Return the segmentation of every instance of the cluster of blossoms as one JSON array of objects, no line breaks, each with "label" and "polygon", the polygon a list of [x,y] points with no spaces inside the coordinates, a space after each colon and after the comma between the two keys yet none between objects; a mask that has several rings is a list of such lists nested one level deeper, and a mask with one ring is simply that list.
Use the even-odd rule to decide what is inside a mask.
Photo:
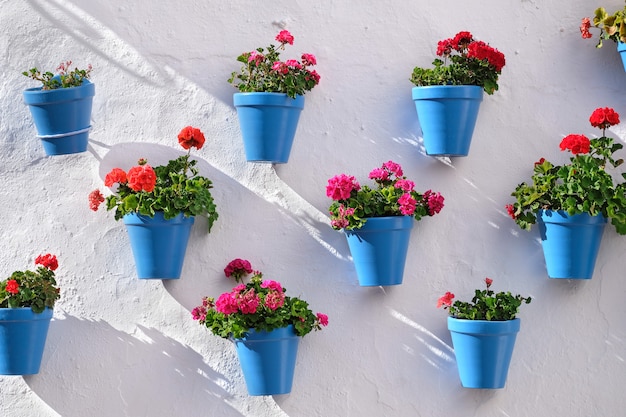
[{"label": "cluster of blossoms", "polygon": [[433,193],[430,189],[421,194],[414,190],[414,182],[406,178],[400,165],[392,161],[387,161],[380,168],[376,168],[370,172],[369,179],[374,180],[377,185],[376,190],[366,186],[361,187],[355,177],[344,174],[337,175],[329,180],[326,189],[326,195],[334,201],[329,209],[331,216],[331,225],[335,230],[344,229],[350,230],[362,227],[367,217],[400,216],[398,215],[414,216],[416,220],[420,220],[423,216],[433,216],[441,211],[444,205],[444,197],[439,193]]},{"label": "cluster of blossoms", "polygon": [[593,37],[590,31],[592,25],[599,30],[598,42],[596,46],[597,48],[601,48],[604,40],[611,40],[615,42],[626,42],[626,28],[624,25],[626,18],[626,5],[625,7],[616,11],[611,15],[602,7],[597,8],[594,13],[593,20],[592,22],[588,16],[582,19],[580,27],[581,35],[583,39],[589,39]]},{"label": "cluster of blossoms", "polygon": [[449,58],[454,50],[468,59],[485,60],[499,73],[505,65],[505,58],[504,54],[482,41],[475,40],[470,32],[462,31],[456,34],[454,38],[445,39],[438,42],[437,55],[445,58]]},{"label": "cluster of blossoms", "polygon": [[28,71],[23,71],[23,75],[38,81],[42,82],[42,90],[51,90],[61,88],[68,88],[81,86],[85,79],[89,79],[91,71],[93,69],[91,64],[88,65],[87,69],[83,70],[77,68],[71,69],[72,61],[61,62],[56,69],[57,74],[56,75],[51,72],[46,72],[42,73],[37,68],[33,68]]},{"label": "cluster of blossoms", "polygon": [[309,68],[317,64],[317,59],[313,54],[307,53],[301,54],[301,60],[291,59],[281,61],[279,51],[284,51],[287,44],[293,45],[294,38],[288,30],[281,30],[275,39],[280,43],[278,47],[271,45],[266,49],[260,48],[242,54],[236,59],[244,64],[239,73],[233,72],[228,81],[242,92],[270,92],[285,93],[292,98],[303,94],[319,84],[320,76],[317,71]]},{"label": "cluster of blossoms", "polygon": [[58,261],[55,255],[48,254],[38,256],[35,260],[35,264],[39,266],[36,271],[16,271],[7,279],[0,283],[0,308],[11,307],[9,308],[30,307],[36,313],[40,313],[46,308],[53,308],[56,301],[59,297],[60,289],[56,287],[55,275],[54,271],[58,268]]},{"label": "cluster of blossoms", "polygon": [[[612,153],[622,149],[623,145],[606,136],[606,129],[620,123],[619,114],[609,107],[595,109],[589,119],[591,126],[602,129],[602,137],[591,139],[582,134],[569,134],[560,141],[560,150],[571,152],[570,164],[562,165],[554,165],[543,157],[534,163],[532,184],[520,183],[512,194],[518,200],[513,204],[505,205],[508,214],[522,229],[529,230],[536,221],[538,210],[565,210],[569,215],[587,213],[594,216],[600,214],[611,219],[619,234],[626,234],[626,182],[615,184],[612,175],[606,171],[607,164],[616,167],[623,163],[622,159],[615,160]],[[621,175],[626,180],[626,174]]]},{"label": "cluster of blossoms", "polygon": [[473,320],[504,321],[515,319],[516,316],[522,303],[529,304],[531,301],[531,297],[523,297],[520,295],[513,295],[509,292],[502,292],[496,293],[490,289],[493,280],[489,278],[485,278],[486,290],[475,290],[475,295],[470,302],[454,301],[455,295],[450,292],[446,292],[443,296],[438,299],[437,308],[443,308],[448,310],[450,316],[460,319]]},{"label": "cluster of blossoms", "polygon": [[142,158],[138,160],[138,165],[131,168],[127,172],[120,168],[114,168],[105,176],[104,183],[107,188],[117,186],[115,194],[105,198],[98,188],[89,194],[89,205],[91,210],[97,211],[101,203],[105,201],[107,210],[115,209],[115,219],[119,221],[125,214],[136,213],[153,217],[156,211],[164,213],[165,219],[171,219],[182,213],[186,216],[206,215],[209,221],[209,230],[218,216],[210,191],[212,183],[208,178],[198,175],[197,161],[190,159],[191,148],[201,149],[205,143],[205,137],[201,130],[190,125],[181,130],[178,136],[178,142],[188,153],[173,160],[169,161],[167,165],[153,167],[148,164],[146,159]]},{"label": "cluster of blossoms", "polygon": [[224,270],[226,276],[235,278],[236,282],[241,282],[246,275],[253,273],[252,278],[248,284],[239,283],[229,292],[221,294],[216,300],[210,297],[203,297],[202,304],[192,309],[191,313],[193,318],[210,329],[214,334],[226,338],[230,337],[239,338],[247,331],[251,329],[269,331],[292,324],[297,335],[303,336],[313,330],[320,330],[322,326],[328,326],[328,316],[322,313],[313,314],[306,302],[298,298],[286,296],[286,291],[279,282],[271,280],[263,280],[261,272],[253,270],[249,261],[240,259],[235,259],[228,264]]},{"label": "cluster of blossoms", "polygon": [[463,85],[480,86],[487,94],[491,94],[498,89],[497,81],[506,62],[504,54],[483,41],[475,39],[469,31],[461,31],[451,38],[438,41],[436,55],[442,58],[436,58],[432,63],[434,67],[430,68],[415,67],[410,80],[417,86],[450,85]]}]

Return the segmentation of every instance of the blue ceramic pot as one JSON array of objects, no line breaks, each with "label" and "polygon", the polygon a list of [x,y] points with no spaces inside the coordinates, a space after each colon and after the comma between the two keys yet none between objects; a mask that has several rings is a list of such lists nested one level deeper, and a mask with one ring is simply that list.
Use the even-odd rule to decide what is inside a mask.
[{"label": "blue ceramic pot", "polygon": [[254,93],[235,93],[233,99],[238,115],[247,160],[251,162],[286,163],[289,158],[301,111],[304,107],[304,96],[300,95],[293,99],[282,93]]},{"label": "blue ceramic pot", "polygon": [[617,42],[617,50],[620,55],[625,71],[626,71],[626,43],[621,42]]},{"label": "blue ceramic pot", "polygon": [[123,218],[129,237],[139,279],[179,279],[182,269],[188,241],[195,217],[185,217],[182,213],[172,219],[165,220],[162,212],[157,212],[153,218],[135,213],[127,214]]},{"label": "blue ceramic pot", "polygon": [[439,156],[467,156],[469,152],[471,141],[483,95],[483,88],[478,86],[444,86],[431,86],[415,87],[411,90],[423,135],[425,150],[428,155]]},{"label": "blue ceramic pot", "polygon": [[360,286],[386,286],[402,284],[404,270],[411,230],[415,219],[411,216],[391,216],[387,217],[369,217],[363,227],[355,230],[344,230],[353,259]]},{"label": "blue ceramic pot", "polygon": [[53,313],[52,309],[47,308],[41,313],[34,313],[29,306],[25,308],[0,308],[0,375],[26,375],[35,374],[39,372],[49,326]]},{"label": "blue ceramic pot", "polygon": [[85,78],[82,85],[78,87],[62,88],[51,90],[42,90],[41,87],[28,89],[23,92],[24,103],[28,105],[45,151],[47,155],[57,155],[77,153],[86,151],[88,143],[93,97],[95,93],[95,85]]},{"label": "blue ceramic pot", "polygon": [[300,337],[295,334],[293,325],[267,332],[263,331],[257,332],[252,329],[247,332],[245,337],[234,340],[237,352],[249,395],[254,396],[287,394],[291,392],[294,373]]},{"label": "blue ceramic pot", "polygon": [[588,279],[592,277],[604,230],[608,220],[603,215],[591,216],[587,213],[570,216],[563,211],[540,210],[537,215],[537,221],[539,228],[548,276],[552,278],[579,279]]},{"label": "blue ceramic pot", "polygon": [[463,387],[468,388],[493,389],[504,388],[517,334],[520,328],[520,319],[505,321],[464,320],[448,317],[448,327],[450,331],[460,378]]}]

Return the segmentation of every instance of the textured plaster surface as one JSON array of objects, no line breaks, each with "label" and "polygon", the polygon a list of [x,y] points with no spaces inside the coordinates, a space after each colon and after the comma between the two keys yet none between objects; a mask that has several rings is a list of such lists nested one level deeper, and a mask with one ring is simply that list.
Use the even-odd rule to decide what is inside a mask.
[{"label": "textured plaster surface", "polygon": [[[593,40],[582,41],[577,25],[599,5],[585,0],[543,2],[531,0],[361,2],[248,1],[0,0],[0,269],[6,277],[11,271],[28,268],[39,253],[57,253],[62,294],[52,321],[40,374],[27,377],[0,377],[0,416],[246,416],[296,417],[515,416],[621,416],[626,406],[626,349],[624,259],[626,240],[607,227],[593,279],[586,282],[547,279],[537,231],[521,232],[503,210],[515,185],[530,177],[533,162],[542,157],[564,163],[557,145],[566,133],[597,134],[586,122],[593,108],[611,106],[626,118],[626,74],[611,42],[598,51]],[[196,154],[202,174],[212,178],[220,217],[210,235],[201,219],[194,225],[181,280],[170,282],[137,280],[124,225],[107,212],[90,212],[86,198],[112,166],[129,167],[141,156],[156,165],[180,154],[175,135],[189,123],[204,130],[208,143]],[[330,327],[302,339],[292,394],[273,397],[248,397],[232,344],[211,335],[191,320],[190,311],[206,295],[216,296],[232,287],[221,271],[228,261],[240,256],[330,317]],[[439,190],[447,199],[441,215],[415,224],[402,287],[359,288],[345,237],[328,226],[325,181],[339,172],[354,175],[364,183],[369,170],[388,160],[398,161],[420,190]],[[241,52],[268,45],[282,27],[291,31],[296,40],[285,57],[307,52],[317,55],[321,84],[308,95],[288,165],[246,164],[230,86],[226,82]],[[497,94],[484,97],[469,157],[450,160],[426,157],[408,79],[414,66],[430,66],[438,41],[466,29],[504,52],[507,59]],[[532,296],[534,301],[519,314],[522,321],[506,388],[495,392],[461,388],[444,312],[435,308],[436,299],[447,290],[468,299],[486,276],[494,278],[494,288]],[[69,58],[82,67],[92,63],[96,90],[89,150],[81,154],[46,158],[21,93],[34,84],[19,73],[34,66],[50,70]],[[613,11],[623,6],[619,0],[609,0],[600,4]],[[626,130],[619,125],[610,132],[623,143]]]}]

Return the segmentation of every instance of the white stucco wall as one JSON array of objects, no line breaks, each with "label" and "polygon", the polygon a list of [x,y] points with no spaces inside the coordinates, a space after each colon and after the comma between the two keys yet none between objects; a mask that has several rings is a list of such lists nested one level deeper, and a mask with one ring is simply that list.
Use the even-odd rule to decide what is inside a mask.
[{"label": "white stucco wall", "polygon": [[[27,377],[0,377],[0,416],[278,416],[282,417],[529,416],[621,416],[626,408],[626,348],[624,258],[626,240],[607,227],[592,281],[548,280],[537,231],[521,232],[503,209],[516,184],[530,177],[532,163],[541,157],[564,162],[557,143],[568,133],[596,134],[586,121],[595,107],[613,106],[626,120],[626,74],[611,43],[601,50],[580,38],[578,24],[599,5],[618,10],[623,2],[509,0],[358,2],[250,1],[0,0],[0,272],[29,268],[38,253],[57,253],[62,297],[55,309],[40,374]],[[197,154],[203,174],[213,179],[220,218],[210,234],[196,221],[180,281],[138,281],[124,226],[108,212],[91,213],[86,198],[112,166],[128,166],[141,156],[156,165],[179,153],[175,134],[189,123],[204,130],[208,143]],[[233,347],[193,322],[189,312],[206,295],[217,295],[233,287],[222,275],[224,265],[240,256],[330,317],[330,327],[302,339],[292,394],[274,397],[248,397]],[[329,227],[325,181],[339,172],[351,174],[364,181],[369,171],[390,159],[400,163],[421,190],[433,188],[446,196],[446,206],[439,216],[419,222],[413,230],[403,286],[383,289],[359,287],[344,235]],[[288,165],[246,164],[228,78],[241,52],[269,44],[281,28],[289,29],[296,38],[292,53],[310,52],[317,56],[321,83],[308,95]],[[484,98],[469,157],[447,161],[425,156],[408,78],[415,65],[429,66],[438,41],[465,29],[504,52],[508,61],[500,80],[500,92]],[[495,288],[531,296],[535,300],[521,311],[522,324],[505,390],[467,390],[460,386],[444,312],[435,308],[436,299],[447,290],[468,299],[486,276],[493,278]],[[91,62],[96,90],[90,147],[87,153],[46,158],[21,93],[34,84],[20,74],[33,66],[50,69],[69,58],[82,67]],[[621,141],[626,140],[626,123],[610,132]]]}]

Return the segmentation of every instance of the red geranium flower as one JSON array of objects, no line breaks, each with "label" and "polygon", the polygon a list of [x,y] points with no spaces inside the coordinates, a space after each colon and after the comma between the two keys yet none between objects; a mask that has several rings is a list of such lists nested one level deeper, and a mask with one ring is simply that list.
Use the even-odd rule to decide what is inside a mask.
[{"label": "red geranium flower", "polygon": [[191,126],[186,126],[188,127],[183,128],[178,135],[178,139],[179,143],[183,148],[187,150],[192,147],[196,147],[197,149],[201,149],[205,142],[205,138],[203,133],[198,129]]},{"label": "red geranium flower", "polygon": [[6,291],[11,294],[17,294],[19,291],[19,285],[16,280],[12,279],[10,280],[8,280],[6,286]]},{"label": "red geranium flower", "polygon": [[444,306],[444,308],[447,306],[451,306],[453,300],[455,296],[454,294],[450,292],[446,292],[443,296],[438,299],[437,308]]},{"label": "red geranium flower", "polygon": [[89,194],[89,199],[90,209],[94,211],[98,210],[100,204],[105,201],[104,197],[101,193],[99,189],[96,189]]},{"label": "red geranium flower", "polygon": [[560,150],[570,150],[574,155],[579,154],[587,154],[590,150],[590,140],[584,135],[570,134],[563,139],[560,145]]},{"label": "red geranium flower", "polygon": [[595,109],[591,115],[589,120],[592,126],[600,128],[605,129],[611,126],[616,125],[620,123],[619,114],[615,112],[612,108],[604,107],[606,108],[599,108]]},{"label": "red geranium flower", "polygon": [[47,254],[43,255],[39,255],[36,259],[34,264],[39,264],[53,271],[57,269],[58,267],[58,263],[57,259],[55,255]]},{"label": "red geranium flower", "polygon": [[127,182],[127,176],[125,171],[119,168],[113,168],[105,177],[104,184],[105,182],[105,186],[110,187],[114,185],[115,183],[124,184]]},{"label": "red geranium flower", "polygon": [[142,166],[136,166],[130,169],[128,173],[128,185],[132,190],[137,191],[153,192],[156,182],[156,175],[154,171],[150,165],[144,165]]}]

